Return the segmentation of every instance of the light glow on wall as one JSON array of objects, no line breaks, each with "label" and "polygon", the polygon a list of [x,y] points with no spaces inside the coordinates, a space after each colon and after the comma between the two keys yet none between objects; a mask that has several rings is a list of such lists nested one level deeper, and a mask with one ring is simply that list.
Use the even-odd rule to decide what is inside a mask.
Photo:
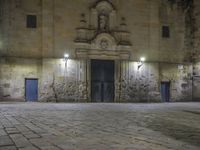
[{"label": "light glow on wall", "polygon": [[143,66],[145,61],[146,61],[146,58],[145,57],[141,57],[140,60],[140,62],[138,62],[138,70]]},{"label": "light glow on wall", "polygon": [[68,58],[67,59],[69,58],[69,54],[65,53],[67,54],[64,54],[64,58]]},{"label": "light glow on wall", "polygon": [[146,58],[145,57],[141,57],[140,60],[142,62],[146,61]]},{"label": "light glow on wall", "polygon": [[133,62],[134,70],[134,71],[138,71],[138,62]]},{"label": "light glow on wall", "polygon": [[67,62],[69,58],[69,54],[65,53],[64,56],[64,60],[67,65]]},{"label": "light glow on wall", "polygon": [[60,59],[60,61],[61,69],[64,70],[65,68],[65,60],[64,59]]}]

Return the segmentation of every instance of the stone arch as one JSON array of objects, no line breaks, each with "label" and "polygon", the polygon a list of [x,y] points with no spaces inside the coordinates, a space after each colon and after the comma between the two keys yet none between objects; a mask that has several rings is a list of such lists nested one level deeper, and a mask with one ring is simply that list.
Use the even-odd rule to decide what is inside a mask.
[{"label": "stone arch", "polygon": [[115,11],[115,9],[112,3],[109,2],[105,0],[101,0],[103,1],[100,1],[94,5],[96,6],[92,7],[98,11],[98,12],[105,11],[108,13],[112,12],[114,9]]}]

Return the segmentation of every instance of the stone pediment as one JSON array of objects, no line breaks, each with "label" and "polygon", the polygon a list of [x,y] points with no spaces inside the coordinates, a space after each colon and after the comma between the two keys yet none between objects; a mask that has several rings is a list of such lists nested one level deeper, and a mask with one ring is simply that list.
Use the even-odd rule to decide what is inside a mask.
[{"label": "stone pediment", "polygon": [[[102,57],[106,58],[108,55],[110,59],[112,59],[129,59],[130,55],[131,46],[131,42],[129,41],[129,37],[130,33],[127,30],[127,26],[125,22],[125,18],[121,18],[121,22],[118,26],[116,17],[117,19],[116,11],[113,5],[109,2],[104,0],[97,3],[90,9],[90,22],[86,21],[85,14],[81,14],[80,27],[77,28],[77,36],[75,40],[76,50],[76,54],[77,58],[100,59]],[[125,54],[127,57],[125,58]]]}]

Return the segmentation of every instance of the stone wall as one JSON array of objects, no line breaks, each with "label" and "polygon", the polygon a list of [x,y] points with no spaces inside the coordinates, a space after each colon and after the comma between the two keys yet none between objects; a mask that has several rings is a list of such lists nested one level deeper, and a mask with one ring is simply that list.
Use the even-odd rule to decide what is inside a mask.
[{"label": "stone wall", "polygon": [[121,65],[121,82],[120,87],[121,91],[120,96],[120,100],[123,102],[157,102],[161,100],[159,88],[159,71],[158,64],[156,63],[145,63],[139,70],[138,67],[138,63],[136,62],[122,62]]},{"label": "stone wall", "polygon": [[161,95],[160,90],[161,82],[165,81],[170,82],[170,101],[192,101],[192,65],[190,64],[181,64],[159,63],[144,63],[144,64],[139,70],[138,67],[138,62],[122,62],[121,67],[121,82],[119,82],[118,89],[121,89],[120,96],[120,101],[123,102],[161,102]]},{"label": "stone wall", "polygon": [[43,101],[52,101],[57,102],[61,101],[72,102],[87,102],[88,100],[87,90],[86,83],[86,61],[80,60],[69,60],[66,62],[62,59],[43,59],[42,72],[40,99]]},{"label": "stone wall", "polygon": [[[25,100],[25,78],[37,78],[39,81],[39,101],[68,102],[90,102],[90,75],[87,73],[90,68],[86,60],[73,60],[71,59],[66,62],[62,59],[45,59],[41,60],[35,59],[2,58],[0,64],[0,76],[1,80],[0,85],[0,97],[2,100],[7,99],[16,99]],[[162,81],[168,81],[171,83],[170,92],[171,101],[190,101],[192,98],[192,84],[196,85],[198,83],[192,83],[192,66],[188,64],[184,65],[163,63],[144,63],[138,70],[138,62],[124,61],[119,61],[115,67],[115,102],[161,102],[160,85]]]},{"label": "stone wall", "polygon": [[35,59],[9,58],[2,58],[1,56],[0,61],[0,100],[9,99],[16,99],[24,101],[25,99],[25,79],[28,78],[40,78],[41,66],[41,62],[39,59]]},{"label": "stone wall", "polygon": [[163,81],[169,81],[170,83],[170,93],[171,101],[192,101],[192,64],[176,64],[164,63],[160,63],[159,67],[160,69],[160,82]]},{"label": "stone wall", "polygon": [[84,102],[88,100],[86,84],[86,73],[85,66],[86,62],[79,60],[68,60],[66,64],[63,59],[46,59],[40,60],[40,59],[6,58],[1,58],[0,61],[0,100],[11,99],[17,99],[25,102],[25,79],[29,78],[32,79],[38,79],[39,81],[38,87],[39,93],[38,97],[39,101],[53,101],[55,102],[64,101],[71,102],[69,101],[77,102],[75,101]]},{"label": "stone wall", "polygon": [[[0,41],[4,44],[1,48],[0,55],[19,57],[50,58],[54,57],[59,58],[63,57],[63,53],[69,53],[72,59],[76,57],[75,53],[76,45],[73,43],[76,38],[76,30],[80,25],[81,14],[84,14],[86,23],[90,26],[91,14],[91,7],[96,4],[97,0],[65,0],[67,1],[59,0],[22,0],[18,1],[12,0],[0,0],[5,4],[1,6],[3,20],[1,26],[3,29],[3,37],[0,33]],[[185,25],[184,20],[184,13],[180,11],[177,5],[172,6],[168,0],[153,0],[149,1],[145,0],[107,0],[112,3],[115,9],[117,15],[116,18],[116,29],[120,29],[120,24],[124,23],[127,24],[127,30],[130,34],[130,41],[132,45],[131,54],[130,56],[132,61],[138,61],[141,56],[147,57],[149,61],[153,61],[182,62],[185,56],[183,52],[184,44],[184,29]],[[30,15],[28,14],[37,15],[37,29],[26,28],[26,15]],[[167,24],[170,28],[170,38],[162,38],[162,26]]]}]

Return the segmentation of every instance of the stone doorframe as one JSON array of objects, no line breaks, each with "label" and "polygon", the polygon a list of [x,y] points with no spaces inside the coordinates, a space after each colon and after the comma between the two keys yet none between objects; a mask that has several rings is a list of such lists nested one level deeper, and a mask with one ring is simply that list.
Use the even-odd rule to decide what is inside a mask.
[{"label": "stone doorframe", "polygon": [[[114,73],[114,102],[120,102],[120,89],[121,73],[121,60],[118,60],[110,59],[108,60],[113,60],[114,62],[114,68],[115,66]],[[87,59],[86,62],[87,62],[86,66],[87,80],[87,90],[88,98],[88,102],[92,102],[91,95],[92,94],[91,91],[91,60],[93,59]],[[103,59],[98,59],[101,60]],[[104,60],[106,60],[105,58]]]}]

